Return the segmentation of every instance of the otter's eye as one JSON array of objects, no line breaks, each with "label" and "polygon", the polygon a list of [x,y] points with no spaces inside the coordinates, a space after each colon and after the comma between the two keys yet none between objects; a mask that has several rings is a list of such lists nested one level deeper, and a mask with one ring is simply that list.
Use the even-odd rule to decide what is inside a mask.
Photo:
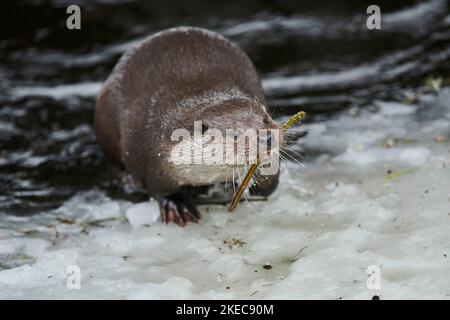
[{"label": "otter's eye", "polygon": [[209,129],[208,125],[207,125],[203,123],[202,124],[202,134],[203,134]]}]

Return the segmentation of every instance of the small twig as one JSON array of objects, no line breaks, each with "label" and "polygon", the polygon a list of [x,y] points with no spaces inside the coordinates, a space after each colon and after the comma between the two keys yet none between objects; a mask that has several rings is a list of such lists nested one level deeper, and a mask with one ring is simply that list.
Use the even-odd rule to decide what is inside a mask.
[{"label": "small twig", "polygon": [[[245,190],[246,189],[251,178],[260,164],[260,160],[258,159],[250,168],[247,173],[236,192],[228,208],[228,211],[231,212],[235,209],[241,198]],[[300,111],[284,123],[281,128],[284,131],[288,129],[302,119],[306,114],[304,111]]]}]

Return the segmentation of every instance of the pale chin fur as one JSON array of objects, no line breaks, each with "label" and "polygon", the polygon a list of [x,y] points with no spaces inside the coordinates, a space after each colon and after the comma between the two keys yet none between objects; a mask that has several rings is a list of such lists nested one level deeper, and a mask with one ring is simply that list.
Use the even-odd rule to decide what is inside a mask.
[{"label": "pale chin fur", "polygon": [[[181,185],[201,186],[214,184],[228,181],[229,182],[236,181],[245,176],[250,165],[250,163],[229,164],[208,164],[207,162],[211,159],[206,159],[206,163],[197,162],[198,163],[191,164],[187,161],[181,161],[186,159],[177,158],[176,160],[184,163],[174,163],[173,159],[171,159],[171,164],[172,168],[176,174],[178,180]],[[273,158],[278,156],[279,148],[274,148],[271,152],[272,157],[264,157],[261,161],[262,164],[266,164],[272,161]],[[185,156],[190,158],[190,155]]]},{"label": "pale chin fur", "polygon": [[[197,186],[208,185],[228,181],[232,181],[240,176],[245,174],[245,164],[213,164],[210,157],[207,159],[203,158],[204,161],[199,160],[193,163],[189,163],[190,153],[184,157],[175,159],[171,158],[171,165],[176,173],[177,178],[180,184],[185,185]],[[204,152],[203,156],[209,154]]]}]

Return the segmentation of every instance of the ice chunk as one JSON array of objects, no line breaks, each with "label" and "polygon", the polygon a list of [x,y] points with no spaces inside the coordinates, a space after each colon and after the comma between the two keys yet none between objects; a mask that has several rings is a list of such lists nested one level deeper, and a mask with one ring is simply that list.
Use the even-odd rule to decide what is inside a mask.
[{"label": "ice chunk", "polygon": [[144,226],[148,226],[154,224],[158,219],[160,214],[158,205],[155,200],[151,199],[150,201],[136,204],[129,208],[126,212],[126,216],[128,220],[133,228],[138,228]]}]

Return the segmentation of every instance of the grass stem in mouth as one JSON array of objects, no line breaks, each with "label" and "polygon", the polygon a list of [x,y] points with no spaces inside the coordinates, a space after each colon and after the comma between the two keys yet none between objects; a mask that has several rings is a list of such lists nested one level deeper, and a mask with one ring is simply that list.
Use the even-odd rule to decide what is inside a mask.
[{"label": "grass stem in mouth", "polygon": [[[233,198],[228,208],[229,213],[230,212],[234,211],[242,196],[242,195],[247,187],[250,180],[260,164],[259,158],[255,163],[251,165],[251,166],[233,197]],[[283,124],[281,128],[283,131],[288,129],[300,121],[307,114],[303,111],[300,111],[289,119]]]}]

